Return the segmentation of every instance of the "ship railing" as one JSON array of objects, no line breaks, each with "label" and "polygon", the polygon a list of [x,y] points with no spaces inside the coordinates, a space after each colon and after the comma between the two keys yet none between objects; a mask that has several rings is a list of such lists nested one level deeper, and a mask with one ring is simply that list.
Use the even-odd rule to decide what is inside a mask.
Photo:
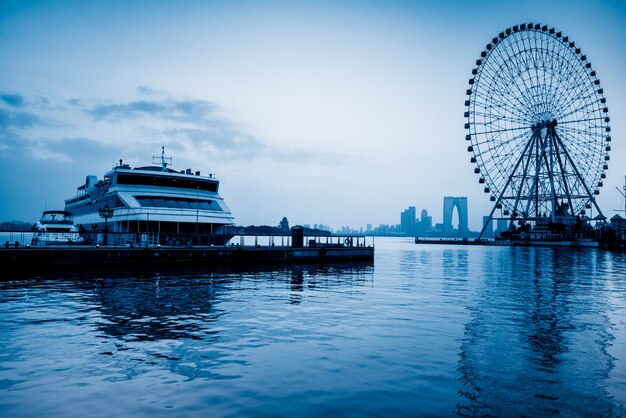
[{"label": "ship railing", "polygon": [[231,245],[244,246],[265,246],[288,247],[305,247],[330,248],[353,247],[374,247],[374,237],[367,237],[363,235],[303,235],[301,239],[296,238],[295,242],[292,234],[236,234],[231,241]]},{"label": "ship railing", "polygon": [[0,248],[12,248],[30,246],[33,238],[34,232],[28,231],[0,231],[0,242],[1,244]]},{"label": "ship railing", "polygon": [[106,234],[100,231],[98,232],[85,232],[81,234],[85,239],[85,242],[90,245],[125,247],[157,247],[161,246],[176,247],[207,246],[221,244],[227,241],[233,235],[215,234],[208,235],[185,234],[178,234],[151,232],[132,233],[122,232],[110,232]]},{"label": "ship railing", "polygon": [[468,242],[469,240],[468,238],[464,237],[415,237],[416,244],[418,242],[443,242],[441,243],[448,242],[456,243],[459,242]]},{"label": "ship railing", "polygon": [[75,233],[59,232],[38,232],[16,231],[0,233],[0,242],[3,248],[54,246],[79,246],[137,247],[141,248],[160,247],[230,246],[253,247],[292,247],[343,248],[374,247],[374,237],[368,237],[361,235],[303,235],[295,238],[292,234],[275,235],[263,234],[238,234],[229,229],[228,233],[204,235],[200,234],[169,234],[153,232],[134,233],[122,232],[109,232],[105,234],[103,231]]},{"label": "ship railing", "polygon": [[0,248],[7,248],[34,247],[50,245],[73,245],[82,244],[84,240],[78,232],[48,231],[0,231]]}]

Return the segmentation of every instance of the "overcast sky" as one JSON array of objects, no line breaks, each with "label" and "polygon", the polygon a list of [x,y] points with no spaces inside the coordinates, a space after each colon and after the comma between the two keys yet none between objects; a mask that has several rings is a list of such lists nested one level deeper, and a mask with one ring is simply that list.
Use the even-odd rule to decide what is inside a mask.
[{"label": "overcast sky", "polygon": [[429,210],[437,223],[442,221],[443,196],[469,196],[470,227],[477,230],[492,205],[479,184],[466,149],[463,113],[467,80],[484,45],[505,28],[524,22],[539,22],[554,26],[575,40],[594,65],[606,93],[614,139],[610,168],[598,202],[609,218],[624,202],[614,187],[623,185],[626,168],[625,124],[626,106],[626,2],[503,2],[392,2],[310,1],[306,2],[252,1],[0,1],[0,220],[35,221],[44,209],[60,209],[89,173],[101,176],[120,158],[132,165],[146,165],[164,144],[175,168],[215,172],[221,181],[221,192],[239,224],[276,224],[286,215],[292,224],[324,223],[334,227],[399,222],[399,213],[409,205]]}]

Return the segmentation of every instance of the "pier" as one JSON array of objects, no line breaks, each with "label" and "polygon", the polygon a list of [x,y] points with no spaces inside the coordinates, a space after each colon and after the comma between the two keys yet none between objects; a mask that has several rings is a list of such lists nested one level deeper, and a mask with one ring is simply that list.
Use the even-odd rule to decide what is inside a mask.
[{"label": "pier", "polygon": [[[133,244],[118,244],[119,237],[109,235],[106,240],[102,237],[91,243],[52,245],[32,245],[24,241],[5,242],[0,249],[0,263],[5,270],[16,271],[34,269],[77,266],[90,267],[121,265],[147,265],[230,264],[299,263],[347,261],[364,262],[372,262],[374,257],[374,243],[363,236],[324,236],[304,237],[296,228],[291,235],[279,236],[239,236],[232,240],[239,242],[226,245],[194,245],[195,240],[182,238],[174,241],[174,245],[162,245],[159,237],[141,237]],[[111,245],[101,245],[101,241],[107,241]]]},{"label": "pier", "polygon": [[601,247],[599,241],[587,238],[571,239],[559,239],[555,237],[536,238],[522,237],[520,239],[500,240],[477,239],[459,238],[425,238],[415,237],[415,244],[461,245],[484,246],[539,246],[562,247],[576,247],[597,248]]}]

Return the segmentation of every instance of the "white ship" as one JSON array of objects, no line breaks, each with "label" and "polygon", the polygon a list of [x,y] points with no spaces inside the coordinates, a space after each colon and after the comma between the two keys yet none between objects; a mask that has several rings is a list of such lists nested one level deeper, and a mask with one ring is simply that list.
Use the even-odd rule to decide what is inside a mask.
[{"label": "white ship", "polygon": [[73,223],[71,212],[56,210],[44,211],[39,221],[35,225],[35,231],[32,240],[32,245],[37,245],[74,244],[83,242],[83,238],[80,237],[78,228]]},{"label": "white ship", "polygon": [[167,161],[171,161],[171,157],[165,157],[163,147],[159,165],[132,168],[122,160],[99,181],[95,175],[87,175],[85,184],[78,187],[76,196],[65,200],[65,210],[73,215],[75,224],[85,236],[106,232],[110,234],[109,241],[131,243],[136,239],[146,240],[148,236],[153,244],[179,245],[188,243],[223,245],[234,235],[234,218],[219,192],[219,182],[214,175],[202,176],[199,171],[194,172],[190,169],[176,171],[168,167]]}]

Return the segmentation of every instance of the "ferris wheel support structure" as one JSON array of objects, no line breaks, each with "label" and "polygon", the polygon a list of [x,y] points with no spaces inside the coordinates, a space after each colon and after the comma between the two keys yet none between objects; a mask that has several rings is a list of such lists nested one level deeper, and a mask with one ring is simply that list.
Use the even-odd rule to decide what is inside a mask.
[{"label": "ferris wheel support structure", "polygon": [[[536,221],[542,216],[539,212],[539,196],[537,192],[541,170],[545,163],[546,172],[545,176],[549,179],[551,192],[549,201],[551,208],[550,217],[552,222],[556,222],[556,212],[559,205],[558,198],[567,199],[567,204],[564,208],[568,211],[567,215],[575,219],[576,215],[572,210],[573,206],[572,199],[565,176],[566,172],[561,154],[563,154],[573,169],[578,180],[583,186],[587,197],[597,210],[599,219],[605,218],[592,193],[560,138],[555,128],[559,122],[553,120],[531,127],[533,132],[528,143],[523,151],[522,156],[528,155],[526,160],[519,159],[502,191],[503,195],[506,191],[521,164],[524,168],[522,162],[526,162],[520,185],[524,185],[524,180],[528,177],[531,163],[535,161],[535,171],[532,182],[533,186],[528,196],[522,196],[522,186],[518,190],[511,219],[513,221],[517,219],[523,224],[529,221]],[[502,194],[497,200],[490,213],[488,219],[480,233],[479,240],[483,235],[502,199]],[[557,195],[553,177],[561,175],[565,191],[564,195]],[[527,203],[524,211],[516,212],[524,199]],[[535,217],[531,216],[530,208],[534,198],[535,206]],[[555,159],[560,169],[560,173],[555,172]],[[535,154],[531,156],[532,148],[535,148]],[[541,134],[545,128],[545,135]],[[521,212],[522,218],[518,218]]]}]

